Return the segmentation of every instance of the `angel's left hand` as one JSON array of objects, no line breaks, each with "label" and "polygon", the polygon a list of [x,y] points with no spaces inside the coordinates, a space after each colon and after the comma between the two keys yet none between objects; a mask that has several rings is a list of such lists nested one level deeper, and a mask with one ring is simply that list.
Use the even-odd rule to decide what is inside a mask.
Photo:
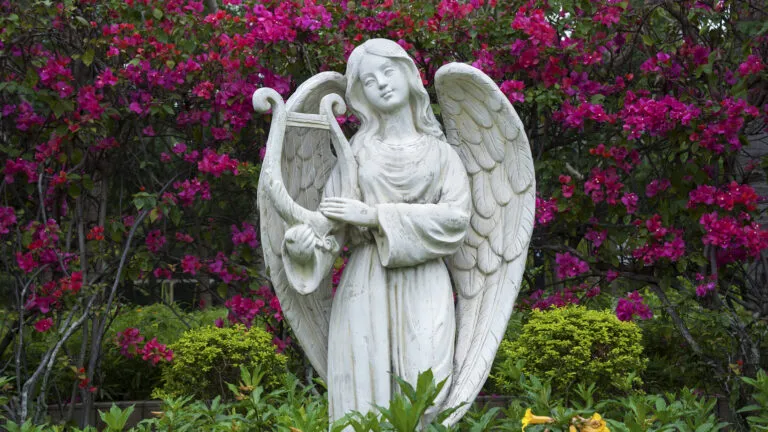
[{"label": "angel's left hand", "polygon": [[330,197],[321,202],[318,209],[322,214],[330,219],[365,227],[374,227],[378,226],[378,216],[376,208],[357,200],[339,197]]}]

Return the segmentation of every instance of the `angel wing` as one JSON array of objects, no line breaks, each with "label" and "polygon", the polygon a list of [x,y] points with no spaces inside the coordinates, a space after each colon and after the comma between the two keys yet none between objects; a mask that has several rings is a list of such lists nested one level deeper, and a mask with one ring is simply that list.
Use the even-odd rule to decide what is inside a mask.
[{"label": "angel wing", "polygon": [[[268,196],[269,170],[262,169],[257,194],[265,264],[285,316],[312,365],[322,378],[326,380],[329,321],[332,297],[330,277],[326,277],[315,292],[304,295],[294,290],[289,283],[282,257],[282,246],[287,227]],[[336,161],[330,147],[330,134],[328,130],[293,125],[288,121],[285,132],[281,162],[282,179],[289,195],[297,204],[309,210],[316,210],[322,195],[322,191]],[[317,114],[323,96],[334,93],[344,96],[345,80],[342,74],[334,72],[324,72],[314,76],[302,84],[288,100],[285,107],[287,112]]]},{"label": "angel wing", "polygon": [[[535,181],[532,155],[522,123],[511,104],[493,81],[480,70],[465,64],[451,63],[437,70],[435,84],[448,141],[459,154],[469,174],[473,206],[468,234],[462,247],[446,261],[458,293],[457,318],[457,332],[452,385],[443,407],[454,407],[463,402],[471,402],[478,394],[489,373],[498,347],[502,339],[519,290],[533,227],[535,204]],[[445,423],[455,424],[469,408],[469,403],[452,415]]]}]

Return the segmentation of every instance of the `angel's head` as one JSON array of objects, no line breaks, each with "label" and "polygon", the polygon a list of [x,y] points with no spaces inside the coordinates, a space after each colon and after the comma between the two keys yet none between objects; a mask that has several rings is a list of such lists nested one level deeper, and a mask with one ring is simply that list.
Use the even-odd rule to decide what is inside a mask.
[{"label": "angel's head", "polygon": [[355,48],[348,59],[346,75],[347,79],[346,95],[349,108],[362,121],[358,136],[367,136],[378,132],[382,118],[382,113],[400,109],[405,105],[409,106],[416,131],[441,138],[442,132],[432,110],[428,94],[422,83],[420,75],[413,61],[401,46],[392,41],[384,39],[372,39]]}]

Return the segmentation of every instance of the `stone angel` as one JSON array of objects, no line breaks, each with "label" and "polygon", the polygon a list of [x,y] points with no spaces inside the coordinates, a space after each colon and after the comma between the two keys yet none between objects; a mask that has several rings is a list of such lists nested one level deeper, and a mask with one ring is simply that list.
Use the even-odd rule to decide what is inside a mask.
[{"label": "stone angel", "polygon": [[[253,96],[254,108],[261,113],[272,109],[272,122],[258,190],[262,242],[267,269],[287,320],[315,370],[327,382],[331,422],[354,410],[364,413],[388,404],[396,388],[395,375],[414,384],[418,375],[430,368],[436,379],[447,383],[422,422],[429,423],[439,411],[464,404],[444,422],[452,425],[462,417],[486,380],[518,294],[533,226],[535,199],[535,179],[530,147],[521,122],[509,101],[489,77],[469,65],[452,63],[439,68],[434,81],[446,133],[435,118],[429,98],[413,60],[395,41],[372,39],[355,48],[348,60],[346,75],[324,71],[301,85],[285,104],[273,89],[258,89]],[[343,244],[349,247],[350,257],[334,295],[331,284],[331,269]],[[348,108],[360,121],[359,131],[347,142],[335,118]]]}]

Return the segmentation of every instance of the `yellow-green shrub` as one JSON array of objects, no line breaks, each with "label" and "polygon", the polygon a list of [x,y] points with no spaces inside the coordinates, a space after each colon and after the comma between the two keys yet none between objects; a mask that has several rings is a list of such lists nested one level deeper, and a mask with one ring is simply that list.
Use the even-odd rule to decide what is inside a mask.
[{"label": "yellow-green shrub", "polygon": [[202,399],[210,399],[219,395],[225,398],[229,393],[226,383],[238,383],[240,376],[240,365],[244,366],[248,369],[258,368],[264,375],[261,383],[269,392],[282,384],[286,373],[286,356],[276,353],[271,334],[260,328],[254,327],[247,329],[243,326],[224,328],[209,326],[186,331],[179,340],[168,347],[174,351],[174,359],[170,364],[163,366],[162,377],[162,386],[153,391],[153,397],[163,398],[167,397],[192,396]]},{"label": "yellow-green shrub", "polygon": [[599,392],[606,394],[626,393],[632,386],[642,384],[639,375],[645,368],[647,360],[643,355],[642,335],[638,326],[632,322],[621,322],[610,311],[596,311],[577,306],[563,308],[555,308],[542,311],[534,310],[517,340],[504,340],[499,349],[496,368],[492,377],[497,390],[504,392],[516,392],[517,379],[509,371],[514,371],[516,362],[523,360],[522,372],[551,380],[553,392],[564,392],[578,382],[595,383]]}]

